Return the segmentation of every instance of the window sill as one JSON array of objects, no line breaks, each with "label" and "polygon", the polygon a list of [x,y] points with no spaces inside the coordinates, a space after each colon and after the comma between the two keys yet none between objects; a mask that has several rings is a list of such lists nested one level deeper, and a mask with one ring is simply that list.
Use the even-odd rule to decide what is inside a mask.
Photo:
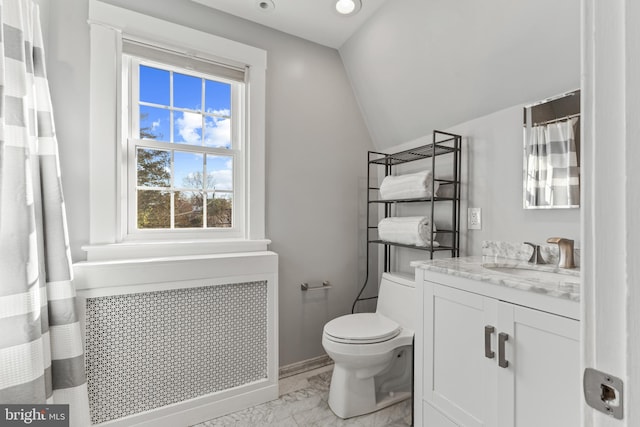
[{"label": "window sill", "polygon": [[96,245],[86,245],[81,248],[87,253],[87,261],[92,262],[151,258],[176,257],[230,253],[266,251],[271,241],[267,239],[252,240],[238,239],[227,239],[223,240],[208,240],[160,241],[132,242]]}]

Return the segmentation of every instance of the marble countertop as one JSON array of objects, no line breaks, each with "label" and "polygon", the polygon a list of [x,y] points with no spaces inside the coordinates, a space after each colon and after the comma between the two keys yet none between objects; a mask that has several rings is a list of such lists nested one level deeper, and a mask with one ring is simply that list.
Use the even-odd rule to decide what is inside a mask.
[{"label": "marble countertop", "polygon": [[[411,262],[412,267],[418,268],[473,280],[491,283],[500,286],[508,287],[574,301],[580,301],[580,271],[576,269],[564,269],[550,264],[534,265],[525,261],[495,256],[472,256],[466,257]],[[518,269],[509,273],[508,269]]]}]

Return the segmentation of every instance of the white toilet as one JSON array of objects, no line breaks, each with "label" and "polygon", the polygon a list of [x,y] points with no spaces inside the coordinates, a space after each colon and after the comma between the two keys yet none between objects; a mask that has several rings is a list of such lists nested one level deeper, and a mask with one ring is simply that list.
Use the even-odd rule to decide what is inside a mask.
[{"label": "white toilet", "polygon": [[328,403],[333,412],[341,418],[348,418],[376,411],[411,396],[412,380],[412,346],[416,313],[415,302],[415,286],[412,278],[383,272],[380,285],[376,312],[352,314],[339,317],[327,323],[324,328],[322,342],[325,351],[335,362],[331,383]]}]

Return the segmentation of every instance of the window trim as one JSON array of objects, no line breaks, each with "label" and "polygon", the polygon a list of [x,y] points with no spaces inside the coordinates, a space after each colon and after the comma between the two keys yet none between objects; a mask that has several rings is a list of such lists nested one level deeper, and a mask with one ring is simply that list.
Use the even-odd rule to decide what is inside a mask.
[{"label": "window trim", "polygon": [[[223,251],[264,250],[269,242],[265,237],[265,130],[266,52],[260,49],[94,0],[90,0],[89,17],[91,41],[90,62],[90,190],[89,198],[90,216],[89,244],[84,246],[88,259],[117,257],[118,246],[126,246],[127,254],[138,253],[140,257],[162,255],[166,246],[167,255],[187,255],[201,252],[206,245],[208,251],[219,253]],[[245,93],[249,120],[245,130],[245,165],[243,176],[247,193],[245,197],[245,228],[243,236],[219,239],[174,231],[170,239],[164,236],[154,239],[137,240],[127,235],[127,219],[126,180],[121,166],[126,157],[126,146],[121,145],[127,133],[123,125],[129,112],[120,108],[126,83],[121,80],[123,40],[130,40],[177,52],[188,52],[191,56],[215,62],[225,62],[238,67],[246,67]],[[148,251],[151,246],[142,243],[157,243]],[[109,245],[109,250],[103,250],[102,245]]]}]

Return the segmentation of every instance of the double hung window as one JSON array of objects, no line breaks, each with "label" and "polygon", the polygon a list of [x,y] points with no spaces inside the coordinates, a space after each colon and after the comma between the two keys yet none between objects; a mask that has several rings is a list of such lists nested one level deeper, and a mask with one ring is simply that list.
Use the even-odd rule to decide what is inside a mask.
[{"label": "double hung window", "polygon": [[84,247],[89,261],[263,251],[269,242],[265,237],[265,122],[267,53],[263,50],[214,35],[92,0],[89,15],[91,38],[90,70],[89,241]]},{"label": "double hung window", "polygon": [[126,91],[128,114],[127,136],[128,228],[130,235],[164,235],[178,231],[208,235],[242,235],[244,219],[244,136],[245,104],[243,71],[130,44],[125,44],[124,69],[128,75]]}]

